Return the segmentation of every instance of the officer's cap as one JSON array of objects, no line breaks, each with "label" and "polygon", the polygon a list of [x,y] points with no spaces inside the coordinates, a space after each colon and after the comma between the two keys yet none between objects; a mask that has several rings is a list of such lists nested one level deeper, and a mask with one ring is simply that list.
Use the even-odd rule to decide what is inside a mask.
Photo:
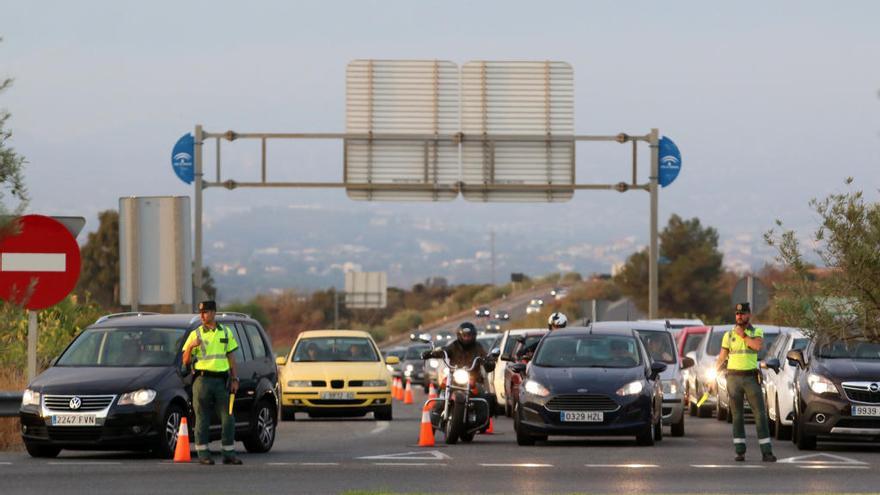
[{"label": "officer's cap", "polygon": [[735,309],[736,313],[751,313],[750,306],[751,305],[747,302],[737,303]]},{"label": "officer's cap", "polygon": [[212,300],[206,300],[208,301],[203,301],[199,303],[199,312],[212,311],[216,311],[217,309],[216,302]]}]

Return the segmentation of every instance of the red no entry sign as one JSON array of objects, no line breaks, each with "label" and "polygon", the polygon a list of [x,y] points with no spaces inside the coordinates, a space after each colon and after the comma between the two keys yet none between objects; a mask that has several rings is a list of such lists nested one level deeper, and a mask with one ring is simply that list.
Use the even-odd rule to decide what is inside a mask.
[{"label": "red no entry sign", "polygon": [[28,309],[35,310],[43,309],[56,304],[65,298],[73,289],[78,281],[80,270],[80,251],[75,239],[64,225],[52,218],[40,215],[28,215],[21,218],[21,229],[19,233],[0,241],[0,298],[22,304]]}]

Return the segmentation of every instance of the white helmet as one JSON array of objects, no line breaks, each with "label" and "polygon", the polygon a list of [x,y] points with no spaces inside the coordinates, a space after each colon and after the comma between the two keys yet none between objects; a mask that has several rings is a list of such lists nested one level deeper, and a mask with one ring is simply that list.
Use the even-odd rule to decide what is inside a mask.
[{"label": "white helmet", "polygon": [[567,323],[567,317],[561,312],[553,312],[549,317],[548,322],[548,326],[551,330],[554,328],[562,328],[566,327]]}]

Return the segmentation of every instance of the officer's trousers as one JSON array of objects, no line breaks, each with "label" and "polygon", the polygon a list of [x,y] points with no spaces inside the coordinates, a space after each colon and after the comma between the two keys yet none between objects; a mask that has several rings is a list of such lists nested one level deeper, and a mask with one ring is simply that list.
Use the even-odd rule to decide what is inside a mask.
[{"label": "officer's trousers", "polygon": [[744,398],[748,400],[754,415],[758,440],[762,454],[772,453],[772,447],[769,433],[767,413],[760,384],[756,374],[750,374],[744,375],[727,373],[727,387],[729,395],[730,412],[732,416],[734,446],[737,454],[744,454],[746,450],[746,439],[744,419]]},{"label": "officer's trousers", "polygon": [[197,453],[200,458],[210,457],[208,446],[210,442],[209,429],[213,412],[221,420],[221,444],[224,457],[235,457],[234,436],[235,430],[234,417],[228,413],[229,396],[226,380],[221,377],[197,376],[193,384],[193,403],[195,415],[195,441]]}]

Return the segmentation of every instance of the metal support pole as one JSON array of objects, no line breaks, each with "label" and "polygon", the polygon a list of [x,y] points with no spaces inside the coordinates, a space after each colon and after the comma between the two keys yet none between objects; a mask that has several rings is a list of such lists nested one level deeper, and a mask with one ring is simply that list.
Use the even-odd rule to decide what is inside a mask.
[{"label": "metal support pole", "polygon": [[490,233],[491,255],[491,284],[494,286],[496,283],[496,261],[495,238],[495,233],[493,229]]},{"label": "metal support pole", "polygon": [[201,125],[196,125],[194,135],[194,169],[195,205],[194,238],[193,287],[193,297],[192,306],[194,312],[196,303],[202,299],[202,268],[203,260],[202,256],[203,244],[203,155],[202,151],[203,139],[203,131]]},{"label": "metal support pole", "polygon": [[597,300],[592,298],[591,303],[591,318],[593,322],[598,322],[599,320],[597,312]]},{"label": "metal support pole", "polygon": [[27,357],[27,378],[28,384],[36,376],[37,362],[38,325],[37,312],[29,309],[28,312]]},{"label": "metal support pole", "polygon": [[659,255],[658,242],[658,203],[659,151],[659,129],[652,128],[649,139],[651,158],[651,170],[649,180],[650,202],[650,241],[649,264],[649,319],[658,319],[658,259]]},{"label": "metal support pole", "polygon": [[750,308],[754,308],[754,277],[751,275],[747,275],[747,300]]}]

